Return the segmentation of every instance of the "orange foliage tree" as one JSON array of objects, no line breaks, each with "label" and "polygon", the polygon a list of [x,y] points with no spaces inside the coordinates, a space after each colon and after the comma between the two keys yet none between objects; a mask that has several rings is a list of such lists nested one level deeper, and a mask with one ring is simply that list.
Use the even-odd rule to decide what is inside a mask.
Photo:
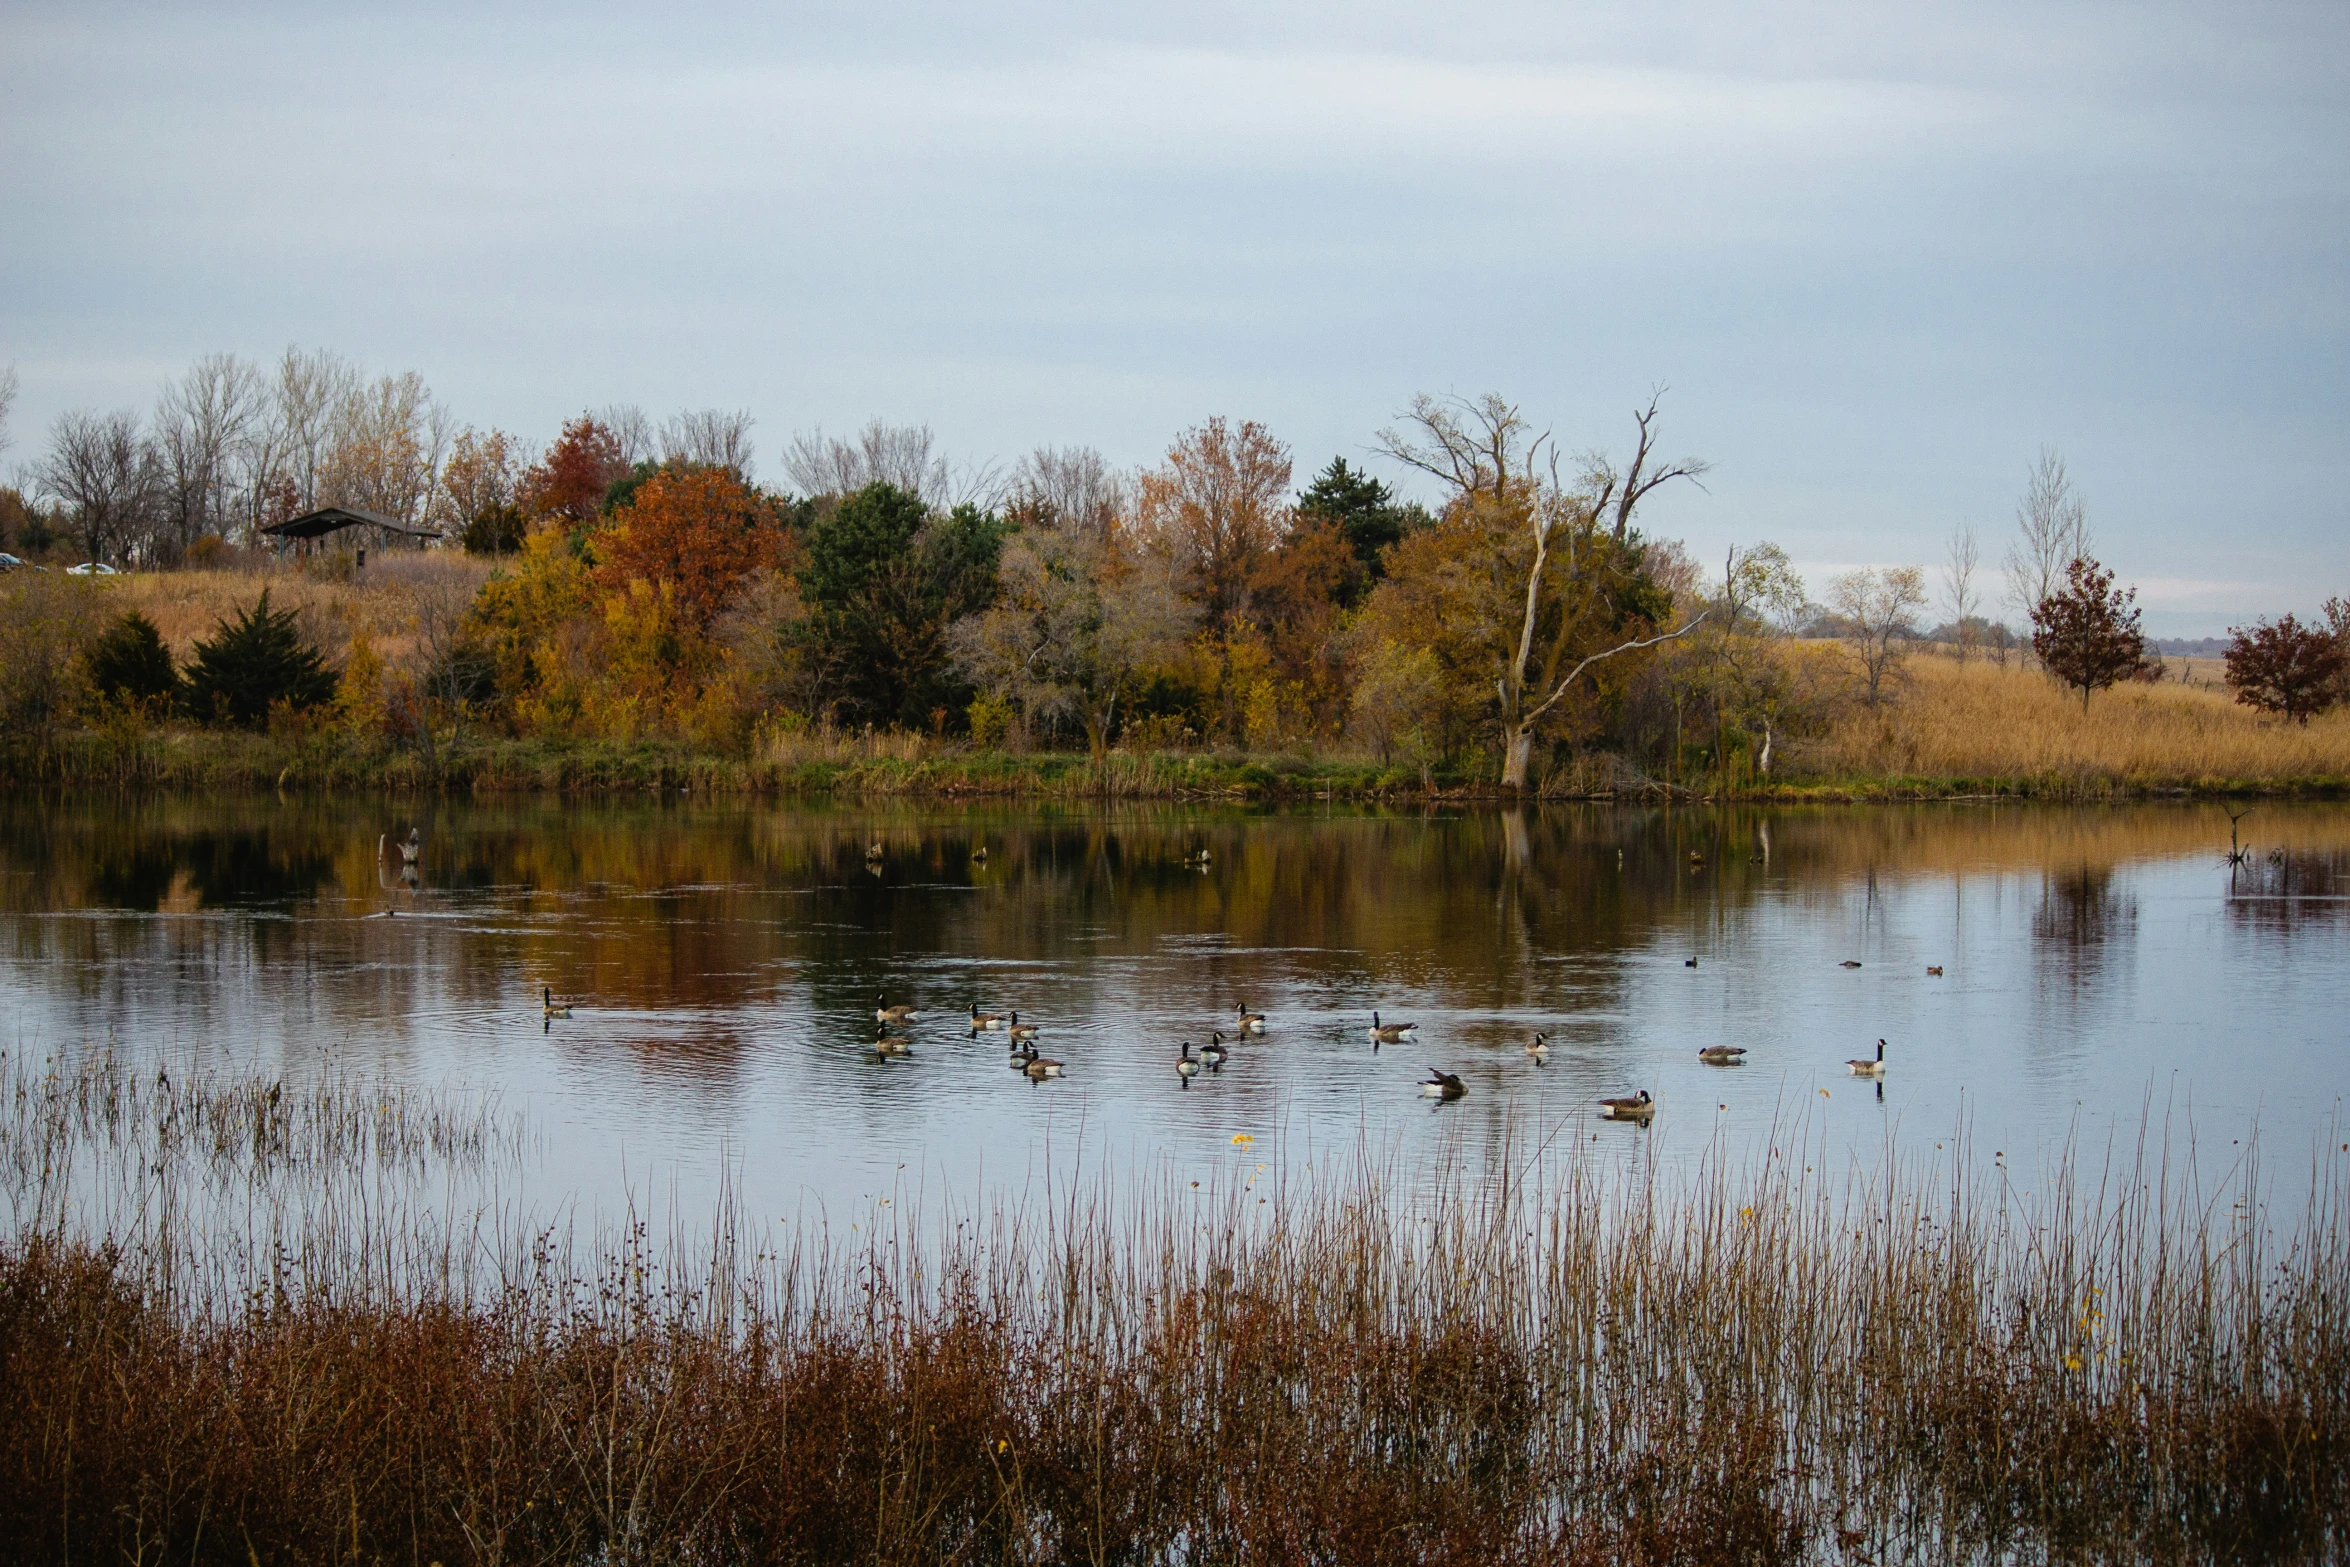
[{"label": "orange foliage tree", "polygon": [[597,583],[607,589],[623,589],[632,581],[671,585],[680,614],[696,630],[705,629],[731,604],[751,575],[782,565],[790,534],[773,500],[747,486],[731,471],[715,468],[664,469],[638,486],[595,541]]},{"label": "orange foliage tree", "polygon": [[1289,450],[1258,423],[1246,420],[1235,428],[1217,416],[1181,435],[1168,451],[1164,465],[1141,476],[1138,511],[1144,532],[1185,568],[1192,580],[1212,631],[1226,631],[1243,608],[1252,575],[1261,560],[1285,535],[1290,519],[1286,498],[1292,471]]}]

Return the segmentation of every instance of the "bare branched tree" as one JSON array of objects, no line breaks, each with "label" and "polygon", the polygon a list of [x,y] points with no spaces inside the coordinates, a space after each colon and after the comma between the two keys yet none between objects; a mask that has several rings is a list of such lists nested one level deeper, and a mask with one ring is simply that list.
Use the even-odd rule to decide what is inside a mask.
[{"label": "bare branched tree", "polygon": [[1493,392],[1474,401],[1417,394],[1404,416],[1406,429],[1384,428],[1375,436],[1381,451],[1394,460],[1437,478],[1462,497],[1485,496],[1502,503],[1515,491],[1537,482],[1536,468],[1550,439],[1548,431],[1528,438],[1532,427],[1515,406]]},{"label": "bare branched tree", "polygon": [[1042,446],[1018,461],[1004,490],[1007,512],[1026,526],[1043,526],[1097,540],[1105,538],[1129,514],[1132,498],[1127,476],[1110,467],[1099,452],[1091,447],[1051,448]]},{"label": "bare branched tree", "polygon": [[2062,457],[2053,447],[2043,447],[2036,459],[2017,509],[2018,536],[2009,547],[2004,561],[2008,598],[2027,623],[2041,603],[2063,588],[2070,562],[2087,556],[2092,545],[2084,501],[2073,488]]},{"label": "bare branched tree", "polygon": [[357,388],[357,371],[339,356],[327,350],[304,351],[289,347],[278,365],[272,388],[272,417],[277,458],[263,484],[282,475],[292,488],[292,505],[304,512],[319,505],[319,477],[333,446],[335,415],[347,396]]},{"label": "bare branched tree", "polygon": [[593,417],[606,428],[617,442],[624,462],[631,467],[640,462],[652,460],[658,455],[660,439],[654,424],[641,406],[630,404],[607,405]]},{"label": "bare branched tree", "polygon": [[753,448],[749,433],[755,421],[747,411],[712,409],[682,412],[662,425],[657,436],[662,459],[727,470],[747,482],[752,470]]},{"label": "bare branched tree", "polygon": [[959,467],[935,449],[935,437],[927,425],[891,426],[875,419],[853,439],[828,438],[820,428],[795,435],[782,458],[785,473],[800,492],[811,497],[852,494],[874,483],[884,483],[920,497],[927,505],[941,510],[965,502],[992,506],[999,488],[994,466]]},{"label": "bare branched tree", "polygon": [[54,429],[48,454],[35,466],[35,479],[42,490],[66,506],[86,559],[101,562],[124,553],[147,535],[164,483],[161,466],[135,412],[125,410],[103,415],[78,410],[61,416]]},{"label": "bare branched tree", "polygon": [[152,555],[163,561],[179,561],[198,538],[233,532],[245,509],[240,491],[240,459],[255,425],[266,416],[267,390],[259,369],[225,352],[200,359],[177,381],[167,384],[158,400],[154,423],[155,443],[167,486]]},{"label": "bare branched tree", "polygon": [[1636,448],[1628,468],[1619,475],[1604,452],[1588,452],[1583,455],[1584,481],[1594,515],[1603,520],[1618,546],[1626,542],[1637,506],[1653,491],[1678,478],[1699,482],[1712,466],[1709,462],[1697,459],[1662,460],[1656,456],[1654,423],[1665,387],[1655,389],[1647,407],[1633,411],[1637,429]]},{"label": "bare branched tree", "polygon": [[1957,655],[1962,664],[1973,651],[1980,600],[1975,578],[1979,562],[1979,544],[1971,527],[1961,524],[1954,532],[1948,544],[1948,558],[1944,573],[1944,600],[1955,628]]},{"label": "bare branched tree", "polygon": [[414,370],[348,386],[336,405],[330,427],[331,445],[317,475],[315,495],[318,504],[338,504],[371,511],[412,528],[421,526],[434,499],[441,461],[454,434],[454,421]]},{"label": "bare branched tree", "polygon": [[1866,683],[1865,701],[1873,708],[1882,700],[1886,678],[1897,673],[1908,642],[1917,634],[1913,615],[1927,603],[1924,570],[1914,566],[1854,570],[1836,577],[1831,584],[1831,605],[1846,624],[1845,638],[1861,662]]}]

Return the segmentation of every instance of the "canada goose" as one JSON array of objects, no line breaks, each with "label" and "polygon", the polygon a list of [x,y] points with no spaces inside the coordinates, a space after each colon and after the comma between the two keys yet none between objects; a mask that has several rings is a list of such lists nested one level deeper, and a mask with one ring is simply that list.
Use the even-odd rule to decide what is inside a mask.
[{"label": "canada goose", "polygon": [[869,843],[864,851],[864,859],[868,865],[879,864],[885,857],[884,845],[878,839]]},{"label": "canada goose", "polygon": [[1625,1120],[1645,1123],[1654,1116],[1654,1104],[1647,1090],[1641,1089],[1635,1096],[1606,1098],[1600,1101],[1602,1119]]},{"label": "canada goose", "polygon": [[1008,1019],[1003,1015],[981,1012],[975,1000],[970,1009],[969,1023],[971,1032],[988,1031],[1000,1031],[1008,1027]]},{"label": "canada goose", "polygon": [[1201,1050],[1201,1063],[1213,1071],[1220,1071],[1220,1067],[1228,1058],[1228,1053],[1223,1043],[1224,1036],[1219,1031],[1211,1035],[1211,1042]]},{"label": "canada goose", "polygon": [[1465,1095],[1466,1090],[1462,1078],[1429,1066],[1430,1076],[1420,1086],[1423,1095],[1446,1101],[1456,1100]]},{"label": "canada goose", "polygon": [[1372,1022],[1367,1031],[1368,1036],[1375,1045],[1388,1042],[1399,1042],[1417,1033],[1416,1024],[1404,1023],[1389,1025],[1381,1023],[1379,1012],[1374,1011]]},{"label": "canada goose", "polygon": [[1684,959],[1684,967],[1691,969],[1696,969],[1699,965],[1698,960],[1695,956]]},{"label": "canada goose", "polygon": [[1701,1049],[1698,1056],[1702,1063],[1718,1066],[1742,1066],[1745,1047],[1713,1046]]},{"label": "canada goose", "polygon": [[874,1049],[877,1055],[885,1059],[904,1056],[910,1054],[910,1040],[902,1036],[895,1036],[887,1033],[885,1024],[877,1024],[874,1042]]},{"label": "canada goose", "polygon": [[918,1017],[920,1013],[911,1005],[887,1005],[883,992],[876,992],[876,1002],[875,1021],[886,1024],[904,1024]]},{"label": "canada goose", "polygon": [[543,1016],[547,1018],[569,1018],[572,1014],[572,1006],[567,1003],[559,1006],[553,1002],[550,987],[542,986]]},{"label": "canada goose", "polygon": [[1038,1024],[1021,1024],[1016,1009],[1010,1015],[1006,1030],[1013,1043],[1034,1040],[1040,1032]]},{"label": "canada goose", "polygon": [[1211,863],[1210,849],[1203,845],[1185,857],[1184,864],[1204,869]]},{"label": "canada goose", "polygon": [[1027,1076],[1035,1080],[1060,1077],[1063,1072],[1063,1063],[1057,1060],[1039,1056],[1031,1043],[1024,1048],[1024,1069]]},{"label": "canada goose", "polygon": [[1524,1048],[1525,1053],[1532,1059],[1539,1068],[1546,1060],[1549,1050],[1546,1034],[1538,1031]]},{"label": "canada goose", "polygon": [[1863,965],[1861,961],[1848,959],[1841,962],[1839,966],[1848,969],[1860,969]]},{"label": "canada goose", "polygon": [[1942,965],[1929,965],[1926,970],[1926,974],[1930,977],[1942,977],[1945,973]]},{"label": "canada goose", "polygon": [[1239,1031],[1244,1034],[1254,1034],[1264,1032],[1266,1024],[1265,1014],[1249,1012],[1243,1003],[1236,1008]]},{"label": "canada goose", "polygon": [[410,865],[416,864],[420,856],[421,842],[419,829],[412,827],[409,837],[398,845],[403,864]]},{"label": "canada goose", "polygon": [[971,858],[972,862],[979,864],[986,864],[988,857],[988,848],[982,843],[972,851]]},{"label": "canada goose", "polygon": [[1201,1063],[1191,1058],[1191,1043],[1187,1040],[1182,1042],[1176,1071],[1183,1086],[1187,1088],[1190,1079],[1200,1071]]},{"label": "canada goose", "polygon": [[1858,1077],[1883,1078],[1886,1070],[1884,1060],[1885,1041],[1881,1038],[1877,1043],[1875,1059],[1853,1059],[1846,1063],[1852,1076]]}]

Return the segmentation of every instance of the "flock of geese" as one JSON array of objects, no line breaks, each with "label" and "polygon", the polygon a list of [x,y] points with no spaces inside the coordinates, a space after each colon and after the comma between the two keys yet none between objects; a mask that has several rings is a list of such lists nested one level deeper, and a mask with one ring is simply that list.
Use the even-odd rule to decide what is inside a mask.
[{"label": "flock of geese", "polygon": [[[975,999],[964,1019],[970,1039],[985,1033],[1004,1033],[1010,1046],[1008,1066],[1036,1082],[1064,1076],[1065,1062],[1041,1054],[1036,1046],[1040,1025],[1022,1022],[1017,1010],[1002,1014],[983,1011]],[[1216,1074],[1231,1059],[1233,1045],[1267,1032],[1266,1014],[1250,1011],[1244,1003],[1237,1007],[1231,1035],[1213,1029],[1208,1044],[1196,1047],[1190,1039],[1181,1040],[1173,1068],[1181,1087],[1187,1089],[1201,1073]],[[903,1030],[923,1015],[912,1004],[890,1004],[885,992],[876,992],[874,1052],[884,1060],[910,1055],[913,1041]],[[1645,1087],[1632,1094],[1599,1099],[1600,1118],[1646,1124],[1653,1119],[1657,1104]],[[1373,1048],[1415,1040],[1419,1026],[1408,1022],[1388,1022],[1375,1009],[1365,1033]],[[1467,1086],[1460,1076],[1431,1065],[1419,1088],[1423,1096],[1449,1102],[1465,1097]],[[1874,1056],[1845,1062],[1849,1075],[1882,1082],[1886,1074],[1886,1040],[1879,1038]],[[1746,1047],[1716,1044],[1697,1051],[1698,1060],[1711,1067],[1745,1066]],[[1549,1035],[1538,1030],[1523,1049],[1538,1068],[1550,1057]],[[548,1017],[569,1016],[569,1007],[557,1008],[550,993],[544,998]],[[1941,975],[1941,967],[1928,967],[1928,975]],[[1861,964],[1848,959],[1842,966],[1856,968]]]},{"label": "flock of geese", "polygon": [[[1040,1024],[1022,1022],[1017,1010],[1003,1014],[984,1012],[974,1000],[965,1021],[970,1039],[985,1033],[1002,1033],[1010,1044],[1008,1066],[1037,1082],[1064,1076],[1065,1062],[1039,1053]],[[1212,1031],[1209,1043],[1197,1049],[1189,1039],[1182,1041],[1173,1067],[1182,1088],[1203,1072],[1218,1073],[1231,1057],[1233,1043],[1265,1034],[1268,1024],[1266,1015],[1238,1005],[1230,1038],[1220,1029]],[[890,1004],[884,991],[875,993],[873,1052],[884,1061],[911,1055],[913,1039],[904,1031],[923,1015],[911,1004]],[[1654,1118],[1656,1103],[1644,1087],[1631,1095],[1602,1098],[1598,1102],[1601,1119],[1647,1124]],[[1465,1097],[1467,1086],[1461,1077],[1431,1065],[1419,1088],[1423,1096],[1449,1102]],[[1412,1041],[1418,1034],[1417,1024],[1388,1022],[1375,1009],[1365,1033],[1373,1048]],[[1874,1056],[1845,1062],[1850,1076],[1882,1082],[1886,1074],[1886,1040],[1878,1039]],[[1714,1044],[1696,1052],[1701,1063],[1724,1068],[1745,1066],[1746,1047]],[[574,1005],[555,1000],[550,987],[542,986],[542,1013],[547,1020],[571,1018]],[[1538,1030],[1524,1047],[1524,1053],[1540,1068],[1550,1055],[1549,1035]],[[1928,975],[1941,975],[1940,967],[1929,967]],[[1860,967],[1849,959],[1843,966]]]}]

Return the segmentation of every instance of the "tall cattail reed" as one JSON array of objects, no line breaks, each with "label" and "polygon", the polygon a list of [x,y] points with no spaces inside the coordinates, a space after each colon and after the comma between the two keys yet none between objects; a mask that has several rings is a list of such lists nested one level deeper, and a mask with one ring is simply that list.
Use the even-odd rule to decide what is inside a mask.
[{"label": "tall cattail reed", "polygon": [[841,1226],[765,1224],[722,1205],[708,1234],[530,1221],[497,1203],[498,1180],[530,1138],[514,1120],[350,1080],[299,1090],[222,1078],[155,1083],[107,1061],[59,1072],[8,1061],[0,1166],[15,1217],[0,1262],[0,1529],[27,1559],[482,1561],[1964,1561],[2067,1556],[2322,1560],[2341,1552],[2350,1482],[2350,1164],[2328,1153],[2278,1229],[2248,1160],[2209,1184],[2162,1137],[2093,1166],[2070,1152],[2028,1181],[1955,1154],[1831,1182],[1788,1136],[1758,1170],[1714,1165],[1670,1192],[1580,1158],[1446,1160],[1428,1177],[1365,1156],[1335,1173],[1081,1183],[1035,1203],[940,1209],[905,1193]]}]

